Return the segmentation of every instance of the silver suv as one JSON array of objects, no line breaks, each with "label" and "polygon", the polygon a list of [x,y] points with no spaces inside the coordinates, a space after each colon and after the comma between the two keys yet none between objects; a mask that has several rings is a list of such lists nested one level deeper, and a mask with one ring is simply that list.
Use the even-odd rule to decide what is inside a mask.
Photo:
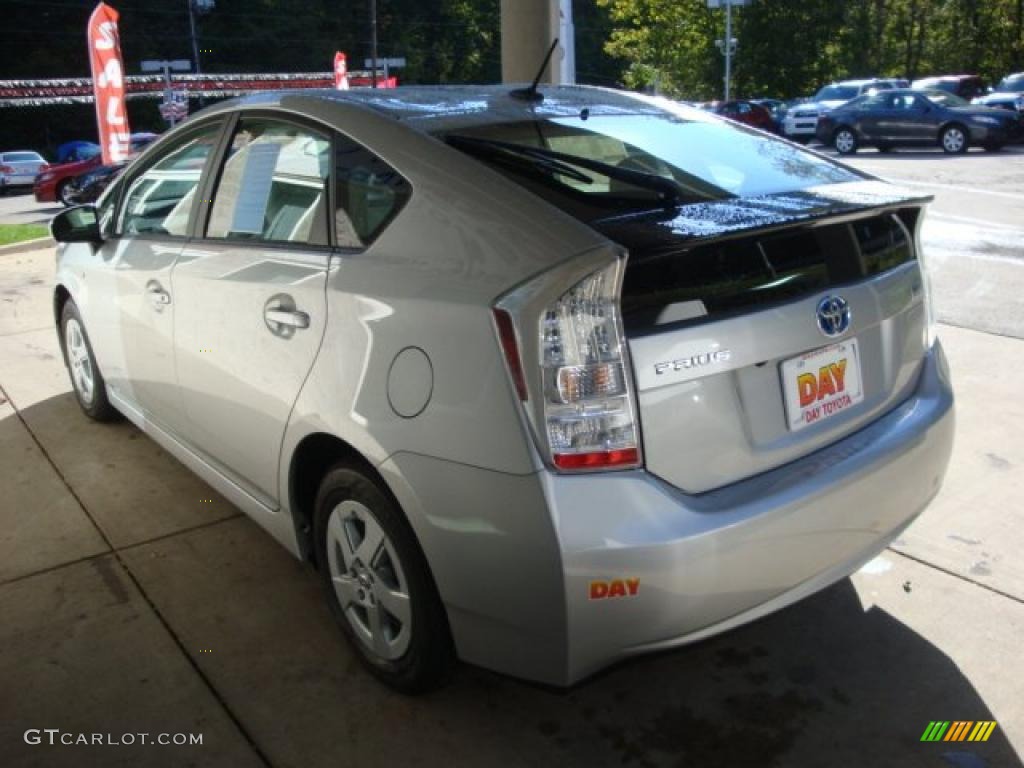
[{"label": "silver suv", "polygon": [[370,669],[399,690],[421,690],[441,683],[457,658],[544,683],[568,685],[625,656],[690,643],[772,612],[848,575],[877,553],[919,514],[941,485],[953,439],[953,399],[943,350],[936,340],[917,235],[927,201],[790,144],[666,101],[600,89],[543,88],[543,101],[518,98],[500,86],[264,94],[222,104],[198,114],[144,152],[94,206],[69,209],[52,222],[59,248],[54,310],[75,393],[87,415],[102,420],[124,415],[248,514],[294,554],[318,567],[332,612]]}]

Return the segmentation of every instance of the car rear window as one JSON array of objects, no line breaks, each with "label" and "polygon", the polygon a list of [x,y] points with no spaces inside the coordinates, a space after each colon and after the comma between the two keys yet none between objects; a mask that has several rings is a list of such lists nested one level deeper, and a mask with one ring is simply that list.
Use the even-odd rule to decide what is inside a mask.
[{"label": "car rear window", "polygon": [[35,153],[27,152],[16,152],[12,153],[5,153],[3,156],[5,162],[43,162],[43,159]]},{"label": "car rear window", "polygon": [[[660,200],[650,186],[635,185],[614,176],[613,169],[623,169],[674,183],[681,191],[680,204],[789,192],[816,185],[861,180],[855,173],[827,159],[739,125],[727,124],[698,112],[612,115],[567,117],[491,124],[461,129],[443,137],[584,222],[612,215],[650,208]],[[514,145],[556,154],[561,163],[553,166],[537,158],[506,156],[496,158],[458,139]],[[573,167],[573,157],[589,164]],[[602,174],[600,167],[607,167],[611,176]],[[572,166],[560,173],[559,167]]]},{"label": "car rear window", "polygon": [[656,331],[668,325],[694,324],[769,307],[881,274],[915,259],[912,238],[898,214],[887,213],[849,222],[799,228],[775,234],[722,241],[661,254],[632,253],[623,285],[622,301],[625,329],[630,336]]}]

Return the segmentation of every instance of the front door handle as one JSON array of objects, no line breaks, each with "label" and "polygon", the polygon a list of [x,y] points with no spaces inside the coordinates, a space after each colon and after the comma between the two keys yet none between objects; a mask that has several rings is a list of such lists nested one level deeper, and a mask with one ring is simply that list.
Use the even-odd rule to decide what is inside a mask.
[{"label": "front door handle", "polygon": [[167,306],[171,304],[171,297],[169,293],[165,291],[159,283],[155,281],[150,281],[146,287],[146,295],[154,309],[158,311],[162,311]]},{"label": "front door handle", "polygon": [[281,326],[286,326],[299,329],[307,329],[310,325],[310,318],[308,314],[299,310],[266,309],[264,315],[267,322]]}]

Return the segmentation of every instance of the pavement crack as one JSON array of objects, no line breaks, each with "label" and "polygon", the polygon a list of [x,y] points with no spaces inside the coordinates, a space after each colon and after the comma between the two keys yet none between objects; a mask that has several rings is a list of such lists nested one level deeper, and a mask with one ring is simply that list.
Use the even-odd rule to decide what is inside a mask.
[{"label": "pavement crack", "polygon": [[892,553],[910,560],[919,564],[953,577],[961,581],[971,584],[1020,604],[1024,605],[1024,599],[1000,589],[968,577],[949,568],[930,562],[926,560],[890,546],[886,549]]}]

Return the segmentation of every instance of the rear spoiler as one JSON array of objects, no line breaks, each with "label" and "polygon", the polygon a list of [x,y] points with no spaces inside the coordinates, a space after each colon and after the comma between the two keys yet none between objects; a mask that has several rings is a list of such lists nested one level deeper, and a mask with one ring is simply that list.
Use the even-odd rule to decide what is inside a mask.
[{"label": "rear spoiler", "polygon": [[612,217],[593,222],[592,226],[615,241],[617,231],[628,229],[635,235],[638,224],[646,224],[645,251],[659,252],[662,246],[673,249],[691,241],[722,240],[732,237],[766,233],[798,224],[812,226],[818,222],[836,223],[846,218],[860,218],[866,214],[923,206],[933,199],[933,195],[916,193],[884,182],[871,180],[816,186],[792,192],[689,204],[667,209]]}]

